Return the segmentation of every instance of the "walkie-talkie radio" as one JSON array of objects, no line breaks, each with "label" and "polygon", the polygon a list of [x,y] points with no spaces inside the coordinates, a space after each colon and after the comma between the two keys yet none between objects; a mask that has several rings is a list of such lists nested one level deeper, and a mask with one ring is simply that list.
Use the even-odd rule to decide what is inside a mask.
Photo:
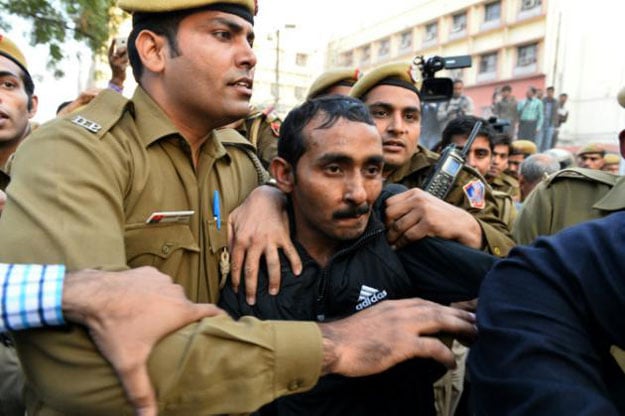
[{"label": "walkie-talkie radio", "polygon": [[452,188],[461,169],[465,162],[469,151],[482,125],[482,121],[477,121],[474,126],[462,150],[458,149],[453,143],[446,147],[434,169],[428,178],[423,189],[427,192],[435,196],[440,199],[444,199]]}]

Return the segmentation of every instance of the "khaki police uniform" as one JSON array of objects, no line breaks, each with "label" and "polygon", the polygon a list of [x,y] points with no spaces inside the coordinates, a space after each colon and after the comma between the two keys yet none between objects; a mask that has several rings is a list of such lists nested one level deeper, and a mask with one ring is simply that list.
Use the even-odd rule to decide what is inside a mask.
[{"label": "khaki police uniform", "polygon": [[265,169],[269,166],[273,158],[277,155],[277,151],[280,129],[282,121],[277,114],[271,107],[261,111],[255,108],[253,108],[249,116],[234,128],[243,136],[246,137],[251,144],[256,148],[256,153],[262,162]]},{"label": "khaki police uniform", "polygon": [[520,191],[519,184],[518,180],[511,175],[506,173],[502,173],[492,180],[489,184],[493,190],[503,192],[509,194],[511,197],[519,199],[520,197]]},{"label": "khaki police uniform", "polygon": [[[499,213],[491,192],[483,177],[475,170],[467,166],[463,166],[454,186],[445,199],[446,202],[461,208],[472,214],[477,220],[483,232],[486,247],[493,254],[497,256],[505,256],[514,245],[509,229],[499,218]],[[350,92],[350,96],[361,99],[371,90],[378,85],[389,80],[397,80],[406,85],[418,95],[417,90],[421,83],[419,68],[410,62],[392,62],[375,68],[357,81]],[[418,145],[415,153],[408,162],[391,173],[387,178],[387,182],[403,184],[409,188],[422,187],[441,156]]]},{"label": "khaki police uniform", "polygon": [[[130,101],[113,91],[104,91],[79,113],[58,119],[34,132],[15,155],[6,208],[0,220],[0,259],[5,262],[63,263],[71,270],[90,268],[117,270],[148,265],[156,267],[184,287],[187,296],[195,302],[217,302],[219,294],[220,258],[227,249],[227,216],[264,179],[252,159],[254,149],[241,135],[212,133],[201,148],[195,168],[188,145],[157,104],[139,87]],[[319,375],[321,359],[321,335],[315,323],[263,322],[248,318],[237,323],[224,316],[201,321],[167,337],[151,354],[149,371],[158,395],[161,414],[214,414],[250,411],[280,395],[313,387]],[[14,333],[18,351],[31,386],[28,408],[30,414],[64,414],[53,410],[70,410],[74,414],[132,414],[113,369],[102,359],[83,330],[74,326],[64,329],[49,329]],[[193,211],[193,215],[157,218],[151,223],[145,223],[156,212]],[[221,226],[213,211],[214,191],[220,194]],[[61,373],[72,383],[58,380]]]},{"label": "khaki police uniform", "polygon": [[[497,204],[490,189],[479,173],[470,167],[465,165],[459,175],[455,184],[445,199],[448,203],[461,208],[472,214],[479,223],[485,238],[485,245],[491,253],[497,256],[505,256],[514,245],[509,229],[500,219]],[[418,145],[417,151],[411,158],[409,162],[392,172],[386,180],[392,183],[400,183],[410,188],[422,187],[440,156],[433,152]],[[475,181],[480,181],[483,185],[484,190],[483,201],[483,207],[477,206],[468,196],[464,187]]]},{"label": "khaki police uniform", "polygon": [[569,168],[558,172],[543,181],[536,187],[525,201],[513,229],[513,235],[518,244],[528,244],[534,241],[538,236],[554,234],[564,228],[586,221],[602,217],[614,212],[625,209],[625,178],[602,171],[579,168]]}]

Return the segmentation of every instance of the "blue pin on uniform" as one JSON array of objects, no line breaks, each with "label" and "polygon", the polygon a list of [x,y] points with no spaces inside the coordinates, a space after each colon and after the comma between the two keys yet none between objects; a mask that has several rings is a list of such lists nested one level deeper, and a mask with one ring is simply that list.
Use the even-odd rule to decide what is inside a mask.
[{"label": "blue pin on uniform", "polygon": [[220,202],[220,198],[219,191],[215,190],[213,194],[213,213],[214,219],[216,223],[217,230],[221,230],[221,223]]}]

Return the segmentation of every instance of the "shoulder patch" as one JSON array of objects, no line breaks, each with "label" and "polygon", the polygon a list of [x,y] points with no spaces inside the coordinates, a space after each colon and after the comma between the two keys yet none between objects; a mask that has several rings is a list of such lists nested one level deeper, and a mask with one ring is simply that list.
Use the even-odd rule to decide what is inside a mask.
[{"label": "shoulder patch", "polygon": [[97,133],[102,129],[101,125],[93,121],[87,119],[80,115],[76,115],[71,118],[71,122],[86,129],[87,130],[93,133]]},{"label": "shoulder patch", "polygon": [[129,100],[120,94],[108,89],[106,89],[101,92],[86,106],[78,112],[67,116],[70,122],[83,128],[100,138],[115,125],[126,111]]},{"label": "shoulder patch", "polygon": [[478,179],[476,179],[463,186],[463,190],[469,201],[469,203],[472,208],[483,209],[486,204],[485,199],[485,195],[486,191],[484,183]]},{"label": "shoulder patch", "polygon": [[556,182],[562,180],[572,179],[577,180],[583,180],[593,182],[597,182],[612,186],[616,183],[619,178],[619,176],[603,171],[575,167],[564,169],[555,173],[545,180],[547,187]]}]

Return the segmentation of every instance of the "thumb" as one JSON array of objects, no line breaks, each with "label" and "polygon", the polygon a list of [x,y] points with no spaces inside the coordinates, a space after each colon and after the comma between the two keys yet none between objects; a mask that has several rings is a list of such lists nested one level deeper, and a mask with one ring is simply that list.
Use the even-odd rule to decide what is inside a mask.
[{"label": "thumb", "polygon": [[143,416],[157,416],[158,410],[155,393],[151,384],[148,373],[146,363],[125,372],[119,374],[128,398],[135,411],[136,415]]},{"label": "thumb", "polygon": [[211,317],[221,315],[227,315],[227,313],[222,309],[213,304],[192,304],[191,309],[190,322],[196,321],[201,319],[205,317]]}]

